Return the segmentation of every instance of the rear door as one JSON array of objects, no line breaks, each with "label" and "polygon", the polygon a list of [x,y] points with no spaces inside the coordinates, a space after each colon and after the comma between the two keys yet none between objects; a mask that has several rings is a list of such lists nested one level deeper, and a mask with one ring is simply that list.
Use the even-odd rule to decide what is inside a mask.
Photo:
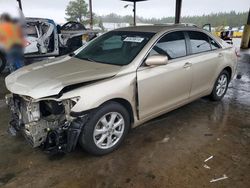
[{"label": "rear door", "polygon": [[198,31],[187,31],[188,43],[190,56],[188,61],[192,64],[193,75],[191,93],[190,91],[190,96],[193,97],[199,95],[201,95],[209,90],[213,84],[214,79],[215,80],[217,69],[221,61],[223,61],[223,54],[217,49],[221,48],[213,39],[206,34],[202,32]]},{"label": "rear door", "polygon": [[186,47],[186,43],[183,31],[178,31],[167,34],[157,42],[158,43],[154,46],[148,56],[158,54],[165,55],[169,57],[169,63],[165,65],[158,66],[152,67],[143,66],[138,69],[137,74],[138,91],[139,113],[139,118],[142,119],[150,117],[152,115],[157,114],[163,112],[176,105],[179,104],[188,99],[191,87],[192,73],[191,67],[187,64],[186,59],[187,52]]}]

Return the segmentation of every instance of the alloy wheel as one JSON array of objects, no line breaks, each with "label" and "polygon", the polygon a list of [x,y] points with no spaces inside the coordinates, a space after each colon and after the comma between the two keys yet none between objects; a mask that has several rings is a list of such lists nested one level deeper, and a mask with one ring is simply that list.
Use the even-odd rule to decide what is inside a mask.
[{"label": "alloy wheel", "polygon": [[224,74],[223,74],[219,77],[216,88],[216,92],[217,96],[221,97],[226,91],[228,83],[228,80],[226,75]]},{"label": "alloy wheel", "polygon": [[93,136],[96,146],[102,149],[108,149],[114,146],[121,138],[124,132],[125,124],[123,116],[120,113],[116,112],[110,112],[101,117],[97,123],[94,129]]}]

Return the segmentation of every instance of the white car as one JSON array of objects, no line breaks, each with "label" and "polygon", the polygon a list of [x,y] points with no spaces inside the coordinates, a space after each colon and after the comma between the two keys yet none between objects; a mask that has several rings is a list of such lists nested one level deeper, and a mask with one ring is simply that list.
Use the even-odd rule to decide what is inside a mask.
[{"label": "white car", "polygon": [[[24,36],[25,40],[25,44],[24,53],[25,58],[36,58],[51,57],[68,54],[79,48],[83,45],[97,36],[98,32],[93,30],[89,30],[84,27],[81,23],[72,21],[68,22],[61,26],[56,24],[53,20],[44,18],[25,18],[23,29]],[[6,65],[6,59],[4,51],[0,48],[0,73],[3,71]]]}]

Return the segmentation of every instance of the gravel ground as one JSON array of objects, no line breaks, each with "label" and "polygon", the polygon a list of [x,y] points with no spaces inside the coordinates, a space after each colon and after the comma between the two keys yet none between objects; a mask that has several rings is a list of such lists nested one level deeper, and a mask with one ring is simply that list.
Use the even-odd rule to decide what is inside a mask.
[{"label": "gravel ground", "polygon": [[[9,112],[3,101],[6,90],[4,86],[3,77],[0,77],[0,187],[56,187],[100,187],[104,188],[119,187],[186,187],[195,188],[205,187],[246,188],[250,187],[250,51],[242,51],[238,71],[242,78],[233,80],[223,102],[211,102],[206,99],[200,99],[132,130],[125,142],[120,149],[108,155],[101,157],[94,157],[82,151],[79,146],[73,153],[62,156],[48,156],[38,149],[32,149],[21,136],[16,138],[7,135],[6,130],[9,119]],[[229,178],[211,183],[212,178],[221,178],[224,174]],[[208,162],[203,161],[213,155]]]}]

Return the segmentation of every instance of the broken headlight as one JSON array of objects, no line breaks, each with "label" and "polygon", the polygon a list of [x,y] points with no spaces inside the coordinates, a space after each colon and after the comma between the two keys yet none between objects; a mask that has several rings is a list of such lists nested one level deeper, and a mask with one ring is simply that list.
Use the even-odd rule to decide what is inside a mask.
[{"label": "broken headlight", "polygon": [[63,101],[65,108],[65,110],[66,114],[70,114],[71,110],[76,104],[80,99],[80,97],[75,97],[68,99],[64,101]]},{"label": "broken headlight", "polygon": [[64,114],[64,110],[65,111],[63,103],[61,102],[56,101],[52,100],[43,100],[45,101],[40,101],[40,110],[42,114],[44,117],[52,115],[55,115]]}]

